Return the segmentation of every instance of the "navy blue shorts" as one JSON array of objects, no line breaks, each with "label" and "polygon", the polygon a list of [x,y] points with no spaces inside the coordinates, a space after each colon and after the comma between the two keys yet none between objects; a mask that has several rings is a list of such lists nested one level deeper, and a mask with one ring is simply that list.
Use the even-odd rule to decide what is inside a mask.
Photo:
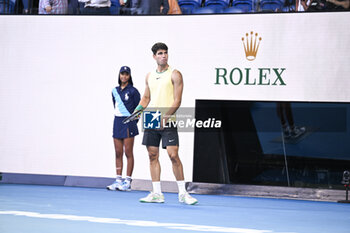
[{"label": "navy blue shorts", "polygon": [[116,115],[114,119],[113,130],[113,138],[116,138],[120,139],[134,137],[139,134],[137,125],[137,121],[132,121],[126,124],[125,125],[122,121],[127,117],[116,117]]}]

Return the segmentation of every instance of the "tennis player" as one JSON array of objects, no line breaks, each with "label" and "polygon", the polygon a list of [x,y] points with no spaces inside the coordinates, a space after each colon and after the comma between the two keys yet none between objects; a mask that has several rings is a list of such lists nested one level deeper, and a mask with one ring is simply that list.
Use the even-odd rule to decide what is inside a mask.
[{"label": "tennis player", "polygon": [[[133,145],[134,147],[134,137],[139,134],[137,126],[137,121],[132,121],[126,124],[122,122],[125,118],[131,115],[140,100],[140,93],[133,85],[130,68],[127,66],[122,66],[119,73],[119,77],[118,81],[119,85],[112,90],[112,98],[114,106],[114,110],[115,118],[114,116],[113,135],[116,158],[116,172],[117,176],[115,182],[107,187],[107,189],[112,190],[128,191],[131,190],[131,184],[132,178],[131,178],[134,166]],[[123,161],[124,148],[127,161],[126,179],[122,179]]]},{"label": "tennis player", "polygon": [[174,115],[181,103],[183,88],[183,80],[182,75],[178,70],[171,68],[168,64],[168,48],[166,44],[162,43],[157,43],[152,47],[153,57],[157,64],[157,69],[147,74],[146,79],[146,85],[145,92],[136,110],[143,109],[147,107],[159,109],[167,109],[166,114],[162,113],[161,120],[161,129],[145,129],[142,145],[146,145],[150,162],[150,168],[153,190],[147,197],[140,199],[140,202],[153,203],[164,203],[164,196],[161,191],[160,177],[161,169],[159,161],[159,146],[161,140],[163,149],[166,149],[172,164],[173,172],[177,181],[179,194],[178,197],[180,202],[192,205],[198,202],[195,198],[191,197],[186,190],[185,185],[183,167],[178,153],[179,147],[179,141],[177,127],[169,127],[169,122],[174,120]]}]

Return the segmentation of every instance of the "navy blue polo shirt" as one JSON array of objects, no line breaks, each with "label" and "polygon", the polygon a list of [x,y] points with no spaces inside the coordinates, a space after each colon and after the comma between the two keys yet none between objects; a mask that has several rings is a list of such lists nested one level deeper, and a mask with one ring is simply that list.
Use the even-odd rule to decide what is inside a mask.
[{"label": "navy blue polo shirt", "polygon": [[115,112],[115,116],[124,117],[130,116],[140,101],[140,94],[136,88],[131,85],[130,83],[123,89],[119,86],[115,87],[112,91],[112,98],[114,106]]}]

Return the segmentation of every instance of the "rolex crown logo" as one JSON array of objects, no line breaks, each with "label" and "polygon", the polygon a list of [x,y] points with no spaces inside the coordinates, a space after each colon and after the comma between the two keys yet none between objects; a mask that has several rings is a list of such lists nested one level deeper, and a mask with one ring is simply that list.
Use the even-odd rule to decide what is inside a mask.
[{"label": "rolex crown logo", "polygon": [[262,39],[260,36],[258,39],[258,33],[255,33],[255,37],[254,38],[254,33],[252,30],[250,33],[250,36],[247,32],[246,35],[246,41],[244,37],[242,37],[242,40],[246,56],[247,60],[252,61],[256,58],[259,47],[260,42]]}]

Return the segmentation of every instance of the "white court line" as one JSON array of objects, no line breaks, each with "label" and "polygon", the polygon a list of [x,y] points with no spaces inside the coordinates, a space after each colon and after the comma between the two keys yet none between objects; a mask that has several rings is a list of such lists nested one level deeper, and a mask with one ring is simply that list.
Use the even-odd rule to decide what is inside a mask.
[{"label": "white court line", "polygon": [[132,220],[124,220],[116,218],[106,218],[87,216],[68,215],[62,214],[43,214],[35,212],[17,211],[0,211],[0,214],[5,215],[23,216],[35,218],[53,219],[60,220],[83,221],[98,223],[120,224],[132,226],[151,227],[161,227],[171,229],[177,229],[193,231],[216,232],[239,233],[268,233],[273,231],[267,230],[262,230],[242,228],[221,227],[215,226],[197,225],[189,224],[167,223],[162,223],[154,221]]}]

